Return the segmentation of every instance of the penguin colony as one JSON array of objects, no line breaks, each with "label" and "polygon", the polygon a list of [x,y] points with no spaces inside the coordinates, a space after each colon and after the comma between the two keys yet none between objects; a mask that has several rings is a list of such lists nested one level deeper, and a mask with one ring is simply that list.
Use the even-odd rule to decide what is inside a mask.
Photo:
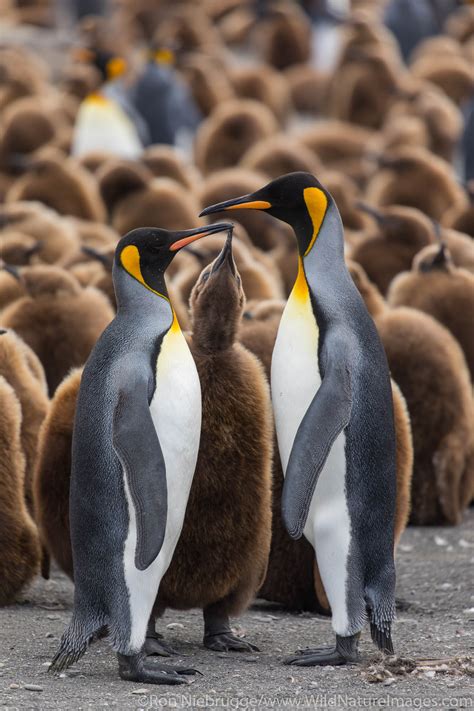
[{"label": "penguin colony", "polygon": [[[136,0],[123,2],[108,15],[78,22],[79,47],[72,45],[58,70],[46,52],[14,43],[0,48],[0,477],[0,605],[12,603],[36,574],[48,575],[51,559],[76,582],[75,609],[53,665],[58,670],[79,659],[92,639],[107,633],[117,654],[120,677],[144,683],[182,684],[193,669],[147,662],[147,655],[172,656],[172,646],[157,633],[165,608],[203,609],[203,645],[214,651],[252,651],[256,645],[233,634],[229,623],[259,596],[292,609],[331,614],[336,644],[287,658],[289,665],[337,664],[357,660],[359,636],[367,621],[377,647],[392,652],[394,554],[405,525],[457,525],[474,498],[474,415],[472,395],[474,364],[474,230],[473,221],[474,9],[467,4],[427,27],[417,20],[418,38],[396,16],[396,2],[351,1],[347,16],[337,19],[337,54],[331,67],[321,66],[308,17],[295,2],[279,0],[269,12],[223,3]],[[52,2],[9,5],[3,20],[13,26],[57,27]],[[88,556],[84,556],[85,516],[80,495],[86,465],[111,531],[105,543],[97,519],[88,521]],[[358,432],[362,421],[369,431],[375,472],[365,467]],[[363,341],[362,358],[333,359],[339,343],[350,344],[353,355]],[[163,408],[168,387],[189,407]],[[93,441],[108,476],[89,466]],[[142,360],[141,381],[129,361],[131,344]],[[158,480],[149,480],[147,459],[162,469]],[[376,538],[378,567],[370,564],[369,543]],[[102,570],[103,548],[110,545],[111,569]],[[371,531],[363,523],[367,508],[376,512]],[[309,447],[304,428],[322,435]],[[214,218],[222,224],[223,235],[206,225]],[[326,416],[325,387],[334,396]],[[376,407],[382,408],[373,421],[363,418]],[[251,59],[241,67],[231,53]]]}]

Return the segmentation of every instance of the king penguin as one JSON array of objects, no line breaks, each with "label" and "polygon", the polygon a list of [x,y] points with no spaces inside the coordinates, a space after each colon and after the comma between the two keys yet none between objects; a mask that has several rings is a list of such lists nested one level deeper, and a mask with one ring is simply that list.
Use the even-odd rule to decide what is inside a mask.
[{"label": "king penguin", "polygon": [[342,664],[359,660],[358,643],[361,630],[369,619],[373,641],[382,650],[392,654],[391,626],[395,613],[394,521],[396,490],[396,447],[390,377],[385,353],[374,324],[345,266],[343,226],[336,204],[326,189],[310,173],[296,172],[279,177],[254,193],[206,208],[201,214],[245,208],[262,210],[294,227],[299,252],[299,268],[297,277],[282,317],[272,357],[271,388],[278,443],[285,480],[282,495],[282,515],[289,534],[295,539],[304,535],[314,548],[319,569],[333,615],[332,623],[336,638],[335,647],[304,650],[287,659],[286,663],[302,666]]},{"label": "king penguin", "polygon": [[169,565],[180,534],[197,459],[201,426],[201,392],[197,370],[169,300],[163,275],[177,251],[197,239],[231,227],[224,223],[179,232],[150,228],[135,229],[119,241],[114,258],[113,277],[118,309],[117,315],[98,340],[84,368],[78,399],[73,433],[70,496],[70,524],[75,583],[74,609],[71,622],[63,635],[50,669],[58,671],[78,660],[96,635],[107,633],[118,658],[120,677],[125,680],[159,684],[186,683],[182,676],[195,670],[146,664],[142,649],[149,619],[161,580]]}]

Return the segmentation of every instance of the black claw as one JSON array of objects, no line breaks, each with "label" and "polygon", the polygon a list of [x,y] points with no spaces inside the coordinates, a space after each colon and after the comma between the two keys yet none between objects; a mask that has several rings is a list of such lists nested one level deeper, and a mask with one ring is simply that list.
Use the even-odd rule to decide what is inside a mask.
[{"label": "black claw", "polygon": [[189,675],[201,673],[196,670],[182,667],[175,667],[157,664],[153,665],[144,663],[146,658],[141,651],[139,654],[128,656],[118,654],[119,670],[119,674],[121,678],[127,681],[155,684],[167,684],[171,685],[186,684],[190,683],[185,677]]},{"label": "black claw", "polygon": [[205,635],[204,640],[204,646],[212,651],[225,652],[229,651],[246,652],[259,652],[260,650],[257,646],[238,637],[229,632],[210,635]]}]

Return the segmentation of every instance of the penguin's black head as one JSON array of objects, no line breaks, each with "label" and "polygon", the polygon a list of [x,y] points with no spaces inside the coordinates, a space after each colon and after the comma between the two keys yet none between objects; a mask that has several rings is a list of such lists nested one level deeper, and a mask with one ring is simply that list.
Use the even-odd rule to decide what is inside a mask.
[{"label": "penguin's black head", "polygon": [[125,59],[112,53],[92,48],[81,48],[74,52],[74,57],[81,62],[90,64],[96,67],[100,73],[103,81],[111,81],[124,75],[127,70],[127,63]]},{"label": "penguin's black head", "polygon": [[205,208],[199,215],[203,216],[223,211],[238,209],[255,209],[262,210],[275,217],[291,225],[294,229],[297,237],[300,255],[306,255],[313,245],[332,199],[328,192],[312,174],[303,172],[294,172],[279,177],[253,193],[213,205]]},{"label": "penguin's black head", "polygon": [[228,223],[218,223],[211,225],[206,225],[193,229],[174,232],[158,228],[139,228],[131,231],[120,240],[117,246],[115,254],[115,267],[123,270],[149,290],[161,294],[163,290],[164,283],[163,278],[165,271],[178,251],[194,241],[208,235],[227,230],[233,227]]}]

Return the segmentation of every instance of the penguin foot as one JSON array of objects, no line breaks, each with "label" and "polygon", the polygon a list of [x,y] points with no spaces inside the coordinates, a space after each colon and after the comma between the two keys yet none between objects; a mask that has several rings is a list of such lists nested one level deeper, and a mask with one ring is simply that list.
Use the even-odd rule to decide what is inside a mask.
[{"label": "penguin foot", "polygon": [[230,631],[214,634],[205,634],[203,642],[204,646],[208,649],[219,652],[235,651],[246,652],[260,651],[258,647],[234,635]]},{"label": "penguin foot", "polygon": [[145,655],[141,652],[137,654],[129,656],[117,654],[119,667],[119,674],[122,679],[128,681],[144,683],[177,685],[191,683],[186,677],[190,675],[201,674],[196,670],[191,668],[181,667],[173,667],[168,665],[156,664],[145,664]]},{"label": "penguin foot", "polygon": [[146,656],[155,656],[169,657],[177,655],[177,651],[165,642],[163,636],[155,632],[147,633],[143,649]]},{"label": "penguin foot", "polygon": [[341,637],[336,634],[336,646],[302,650],[298,650],[296,654],[284,660],[284,664],[299,666],[323,666],[327,665],[336,666],[348,663],[354,663],[359,660],[358,645],[360,633],[347,637]]}]

